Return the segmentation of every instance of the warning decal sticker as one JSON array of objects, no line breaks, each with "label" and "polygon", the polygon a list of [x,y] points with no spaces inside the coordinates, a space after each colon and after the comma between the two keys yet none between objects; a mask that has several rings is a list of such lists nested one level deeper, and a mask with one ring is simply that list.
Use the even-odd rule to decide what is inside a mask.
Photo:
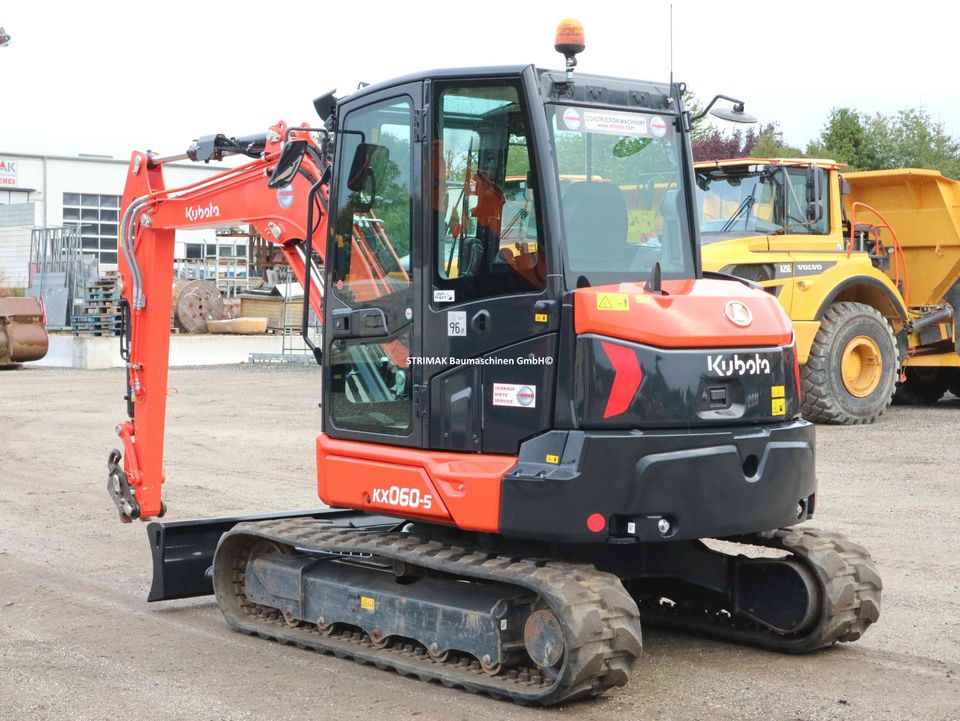
[{"label": "warning decal sticker", "polygon": [[597,294],[597,310],[606,311],[629,311],[629,296],[624,293],[606,293],[602,292]]}]

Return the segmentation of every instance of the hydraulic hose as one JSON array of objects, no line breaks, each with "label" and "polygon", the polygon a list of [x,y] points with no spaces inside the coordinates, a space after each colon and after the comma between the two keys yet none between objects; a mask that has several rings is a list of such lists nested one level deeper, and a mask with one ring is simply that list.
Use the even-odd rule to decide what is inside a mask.
[{"label": "hydraulic hose", "polygon": [[142,289],[142,275],[134,251],[136,220],[140,212],[147,203],[149,196],[142,196],[132,201],[124,213],[121,224],[121,244],[125,259],[131,271],[133,308],[138,310],[144,308],[146,299]]}]

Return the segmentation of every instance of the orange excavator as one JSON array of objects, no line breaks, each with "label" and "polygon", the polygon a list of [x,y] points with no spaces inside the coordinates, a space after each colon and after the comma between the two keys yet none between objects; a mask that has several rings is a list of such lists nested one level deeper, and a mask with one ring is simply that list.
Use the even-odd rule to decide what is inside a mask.
[{"label": "orange excavator", "polygon": [[[123,447],[108,458],[108,488],[123,520],[146,519],[154,563],[151,602],[213,594],[229,625],[239,631],[517,702],[546,705],[598,694],[627,682],[642,649],[640,621],[793,654],[857,639],[879,617],[881,583],[868,552],[837,534],[796,527],[815,513],[814,430],[799,417],[797,362],[790,321],[774,299],[750,282],[701,271],[690,138],[683,86],[574,73],[583,27],[565,20],[557,36],[567,67],[559,72],[524,66],[430,71],[315,100],[321,128],[275,126],[258,138],[204,137],[187,154],[198,161],[241,152],[252,160],[192,186],[168,190],[163,181],[164,158],[134,152],[124,193],[120,268],[126,305],[122,351],[127,363],[128,419],[117,428]],[[162,463],[174,230],[250,222],[281,248],[323,324],[323,340],[313,348],[322,381],[322,429],[316,441],[317,488],[326,508],[248,517],[164,521]],[[630,229],[639,213],[645,219],[642,238]]]}]

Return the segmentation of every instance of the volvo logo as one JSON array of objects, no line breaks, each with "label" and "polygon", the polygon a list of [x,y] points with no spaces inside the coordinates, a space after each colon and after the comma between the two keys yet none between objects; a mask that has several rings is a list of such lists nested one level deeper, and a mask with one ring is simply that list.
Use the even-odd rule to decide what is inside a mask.
[{"label": "volvo logo", "polygon": [[725,310],[725,314],[728,319],[737,326],[744,327],[749,326],[752,321],[752,314],[749,308],[743,303],[739,301],[731,301],[726,304]]}]

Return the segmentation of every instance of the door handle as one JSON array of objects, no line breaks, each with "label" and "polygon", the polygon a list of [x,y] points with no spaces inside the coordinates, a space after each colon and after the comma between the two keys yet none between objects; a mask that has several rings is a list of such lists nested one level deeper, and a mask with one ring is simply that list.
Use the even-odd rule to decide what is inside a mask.
[{"label": "door handle", "polygon": [[332,310],[331,326],[332,337],[337,338],[384,337],[389,334],[386,316],[381,308],[367,308],[357,309],[341,308]]},{"label": "door handle", "polygon": [[491,321],[491,317],[489,311],[485,310],[480,310],[472,316],[470,323],[473,330],[478,333],[486,333],[490,327]]}]

